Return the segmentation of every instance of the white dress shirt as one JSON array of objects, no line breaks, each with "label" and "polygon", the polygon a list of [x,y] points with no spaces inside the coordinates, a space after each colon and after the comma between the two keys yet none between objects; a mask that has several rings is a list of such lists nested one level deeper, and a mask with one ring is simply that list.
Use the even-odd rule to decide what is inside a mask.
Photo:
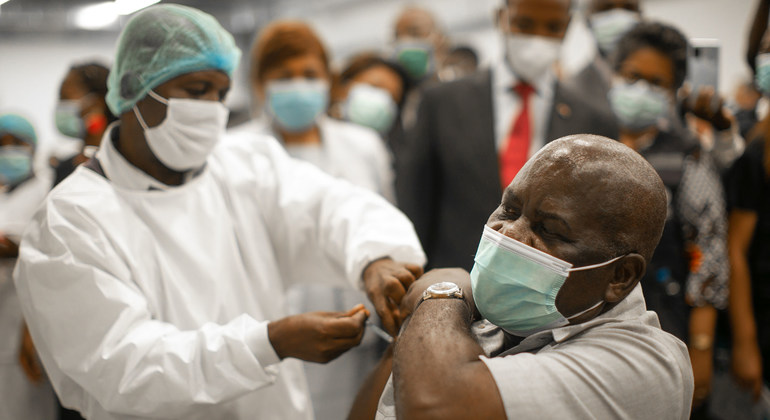
[{"label": "white dress shirt", "polygon": [[[491,68],[492,80],[492,93],[494,109],[494,120],[496,144],[498,152],[504,150],[507,145],[507,139],[513,125],[514,120],[519,114],[522,107],[522,103],[520,98],[513,88],[520,82],[510,69],[502,57]],[[547,126],[552,106],[555,80],[555,75],[550,71],[533,87],[536,91],[529,96],[531,137],[529,153],[530,157],[542,148],[548,139],[545,139]]]}]

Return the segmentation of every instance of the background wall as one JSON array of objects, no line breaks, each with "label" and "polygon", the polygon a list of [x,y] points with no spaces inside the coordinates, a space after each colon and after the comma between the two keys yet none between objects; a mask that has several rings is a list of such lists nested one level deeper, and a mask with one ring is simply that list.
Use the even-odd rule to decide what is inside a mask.
[{"label": "background wall", "polygon": [[[350,55],[361,50],[387,47],[392,38],[392,25],[398,12],[407,4],[416,4],[432,9],[453,41],[475,46],[484,64],[494,60],[501,49],[498,34],[492,26],[492,16],[502,0],[423,0],[417,1],[395,0],[281,0],[254,10],[253,15],[239,13],[221,21],[236,32],[236,39],[246,54],[256,28],[273,18],[286,17],[307,19],[314,25],[332,51],[333,62],[339,66]],[[36,126],[44,150],[64,154],[78,145],[59,136],[54,126],[52,117],[60,82],[70,64],[95,58],[109,64],[117,37],[117,26],[112,30],[95,32],[75,31],[60,32],[27,30],[0,34],[0,112],[14,111],[29,117]],[[730,93],[738,81],[750,77],[744,58],[746,36],[755,7],[755,0],[641,0],[646,17],[671,23],[678,27],[689,37],[717,38],[721,41],[720,90],[724,95]],[[590,59],[595,50],[580,16],[573,20],[565,47],[564,59],[569,68],[574,70]],[[248,107],[249,97],[243,62],[227,105],[233,108]],[[578,0],[578,9],[584,7],[587,0]],[[219,4],[225,0],[201,4]],[[40,160],[45,160],[45,153],[41,153]]]}]

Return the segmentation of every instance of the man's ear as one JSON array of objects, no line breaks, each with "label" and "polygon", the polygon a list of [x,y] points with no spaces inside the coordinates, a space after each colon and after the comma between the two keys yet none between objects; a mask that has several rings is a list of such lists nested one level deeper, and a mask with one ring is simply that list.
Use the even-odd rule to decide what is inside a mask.
[{"label": "man's ear", "polygon": [[625,298],[634,288],[644,275],[646,268],[646,260],[639,254],[635,253],[631,253],[616,261],[614,275],[608,284],[605,293],[605,301],[612,303],[618,302]]}]

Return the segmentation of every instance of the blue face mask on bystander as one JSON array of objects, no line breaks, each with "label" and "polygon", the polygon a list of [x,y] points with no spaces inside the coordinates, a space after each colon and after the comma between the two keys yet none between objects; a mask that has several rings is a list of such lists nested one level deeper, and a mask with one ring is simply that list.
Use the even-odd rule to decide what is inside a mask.
[{"label": "blue face mask on bystander", "polygon": [[7,185],[13,185],[25,179],[31,174],[32,166],[32,152],[28,147],[18,146],[4,146],[0,148],[0,183]]},{"label": "blue face mask on bystander", "polygon": [[266,86],[266,110],[278,127],[289,132],[302,132],[312,127],[318,116],[326,110],[329,100],[329,85],[327,81],[320,79],[292,79],[290,80],[278,80],[268,82]]}]

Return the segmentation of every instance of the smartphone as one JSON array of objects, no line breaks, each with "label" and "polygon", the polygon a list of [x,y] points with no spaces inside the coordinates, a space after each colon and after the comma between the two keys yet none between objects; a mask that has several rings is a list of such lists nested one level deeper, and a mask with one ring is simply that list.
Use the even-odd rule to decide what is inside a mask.
[{"label": "smartphone", "polygon": [[691,105],[693,105],[699,88],[710,86],[714,89],[715,95],[712,101],[712,110],[716,111],[719,104],[719,88],[718,84],[719,72],[719,56],[720,44],[718,39],[708,38],[694,38],[690,40],[688,52],[688,70],[687,81],[690,86],[692,94],[691,99]]}]

